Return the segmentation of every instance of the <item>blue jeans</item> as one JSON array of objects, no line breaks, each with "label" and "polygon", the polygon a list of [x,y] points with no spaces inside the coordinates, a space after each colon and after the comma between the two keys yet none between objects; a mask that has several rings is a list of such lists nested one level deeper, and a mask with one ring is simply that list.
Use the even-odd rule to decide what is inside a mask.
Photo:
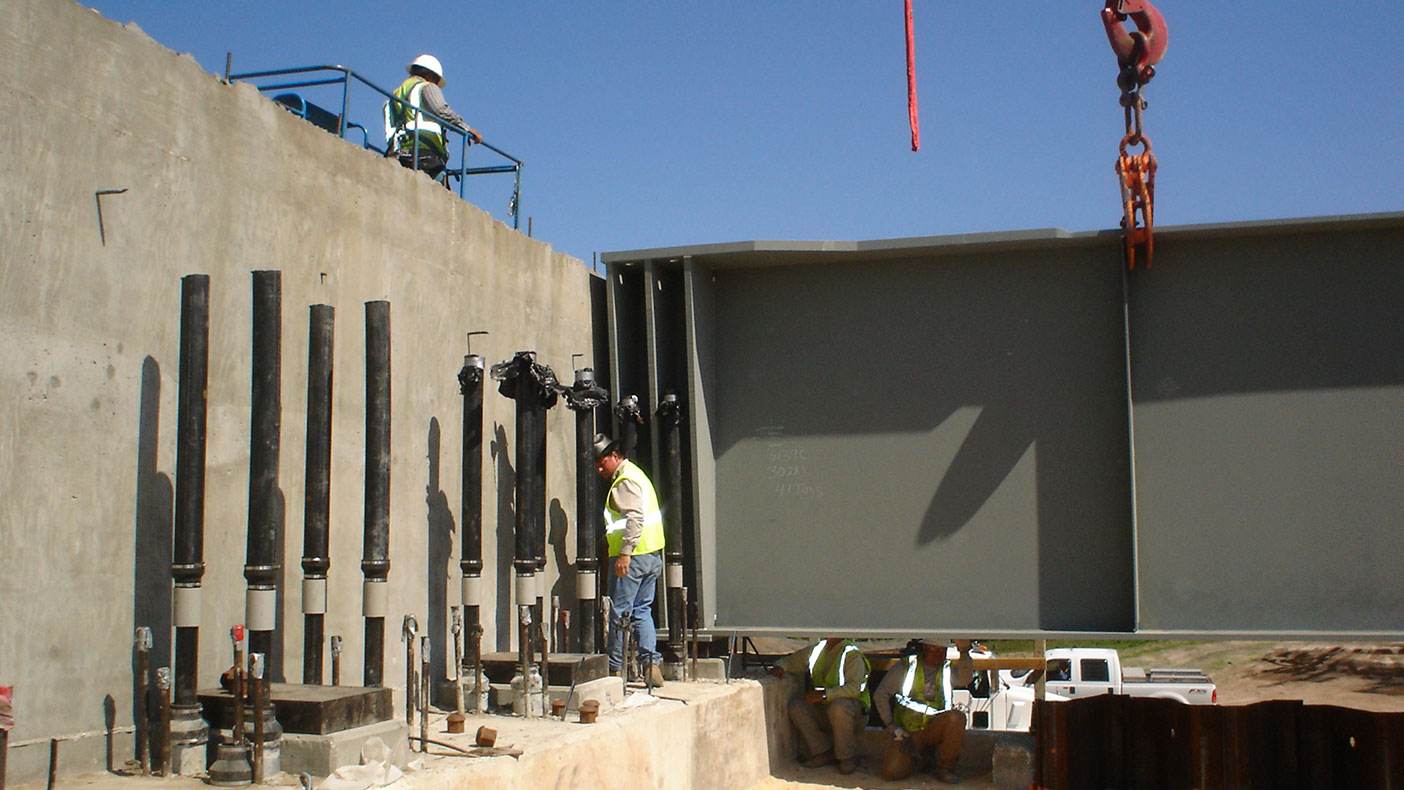
[{"label": "blue jeans", "polygon": [[658,579],[664,567],[662,552],[631,556],[628,574],[622,578],[614,574],[613,567],[614,558],[610,558],[608,566],[611,607],[611,627],[607,647],[607,652],[611,671],[616,671],[623,665],[623,628],[632,626],[635,643],[640,660],[644,663],[661,664],[661,655],[656,649],[657,639],[652,610]]}]

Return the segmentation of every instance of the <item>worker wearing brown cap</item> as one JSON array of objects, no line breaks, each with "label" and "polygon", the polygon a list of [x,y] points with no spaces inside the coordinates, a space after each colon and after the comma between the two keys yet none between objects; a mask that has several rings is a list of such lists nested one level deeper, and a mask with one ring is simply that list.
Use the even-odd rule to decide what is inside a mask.
[{"label": "worker wearing brown cap", "polygon": [[405,66],[410,76],[392,93],[396,100],[387,101],[384,108],[387,142],[387,156],[395,155],[404,167],[422,170],[435,179],[446,168],[449,157],[444,129],[438,120],[419,111],[424,110],[464,129],[473,142],[480,142],[481,138],[446,102],[441,89],[446,83],[440,61],[432,55],[422,54]]},{"label": "worker wearing brown cap", "polygon": [[850,640],[831,636],[775,662],[773,669],[776,675],[804,675],[806,691],[803,696],[791,700],[788,709],[789,718],[804,739],[809,757],[804,762],[805,767],[818,767],[837,760],[840,773],[849,774],[857,768],[857,732],[864,723],[871,700],[866,688],[870,665],[862,650]]},{"label": "worker wearing brown cap", "polygon": [[656,632],[652,610],[658,579],[663,569],[662,551],[665,540],[661,507],[654,487],[642,469],[624,457],[614,441],[599,433],[594,438],[595,469],[610,485],[605,502],[605,536],[613,572],[610,576],[611,623],[607,651],[611,672],[624,666],[623,643],[624,628],[632,628],[646,683],[651,686],[662,686],[661,655],[656,648]]},{"label": "worker wearing brown cap", "polygon": [[[960,781],[955,771],[963,739],[966,721],[964,712],[951,708],[952,668],[947,661],[947,642],[935,639],[922,639],[919,651],[893,665],[875,691],[874,702],[880,717],[893,739],[884,758],[883,775],[887,780],[899,780],[910,776],[923,761],[928,761],[934,750],[936,758],[933,775],[941,781],[954,784]],[[968,665],[969,640],[958,640],[958,648],[963,664]]]}]

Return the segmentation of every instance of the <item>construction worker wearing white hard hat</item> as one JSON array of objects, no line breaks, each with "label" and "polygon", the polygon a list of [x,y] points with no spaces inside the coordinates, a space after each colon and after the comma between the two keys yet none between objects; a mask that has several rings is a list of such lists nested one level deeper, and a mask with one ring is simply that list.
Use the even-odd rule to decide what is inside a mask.
[{"label": "construction worker wearing white hard hat", "polygon": [[443,76],[443,69],[439,60],[434,56],[426,53],[418,56],[410,63],[405,66],[407,74],[415,75],[415,68],[418,67],[427,71],[437,78],[437,85],[442,88],[446,85],[446,81]]},{"label": "construction worker wearing white hard hat", "polygon": [[386,155],[397,157],[404,167],[426,171],[434,179],[445,169],[449,156],[445,131],[438,118],[464,129],[473,143],[482,139],[446,102],[441,89],[446,83],[441,62],[434,56],[426,53],[418,56],[404,67],[410,76],[393,92],[394,99],[386,102],[384,109],[387,143]]}]

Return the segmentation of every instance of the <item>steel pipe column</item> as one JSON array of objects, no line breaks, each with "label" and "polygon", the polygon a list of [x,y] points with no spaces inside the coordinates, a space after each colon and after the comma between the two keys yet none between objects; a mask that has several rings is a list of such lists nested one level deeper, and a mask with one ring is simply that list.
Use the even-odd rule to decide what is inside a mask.
[{"label": "steel pipe column", "polygon": [[304,614],[303,667],[303,684],[321,684],[323,680],[324,621],[327,604],[327,576],[329,569],[329,522],[334,322],[334,308],[327,305],[315,305],[310,308],[304,530],[302,610]]},{"label": "steel pipe column", "polygon": [[665,564],[666,598],[668,629],[667,645],[675,661],[682,661],[685,649],[685,620],[683,588],[683,532],[681,527],[683,508],[682,462],[681,455],[681,406],[675,393],[669,390],[664,395],[656,414],[657,420],[662,425],[660,434],[662,458],[660,479],[663,484],[662,501],[664,524],[666,532]]},{"label": "steel pipe column", "polygon": [[[484,357],[468,352],[458,376],[463,403],[461,503],[462,547],[460,566],[462,574],[461,595],[465,625],[462,631],[471,642],[471,653],[474,689],[472,709],[481,713],[478,693],[481,656],[482,554],[482,452]],[[461,664],[455,669],[461,679],[464,668]]]},{"label": "steel pipe column", "polygon": [[389,541],[390,441],[391,436],[390,413],[391,400],[390,377],[390,303],[386,301],[365,302],[366,344],[366,406],[365,483],[363,549],[363,615],[365,619],[364,686],[382,687],[384,664],[384,628],[388,605]]},{"label": "steel pipe column", "polygon": [[[550,368],[536,363],[534,351],[520,351],[510,360],[494,365],[490,374],[500,382],[499,393],[516,401],[516,534],[514,563],[518,606],[533,609],[533,617],[518,618],[524,623],[542,623],[541,591],[536,573],[544,571],[546,492],[545,486],[546,410],[555,404],[559,386]],[[529,662],[530,645],[522,645],[521,649]]]},{"label": "steel pipe column", "polygon": [[278,561],[279,515],[278,489],[279,439],[281,411],[281,284],[279,271],[254,271],[253,275],[251,420],[247,549],[244,574],[248,583],[246,598],[246,621],[250,653],[272,655],[277,611],[277,590],[281,568]]},{"label": "steel pipe column", "polygon": [[608,402],[609,393],[597,384],[594,369],[586,367],[575,371],[575,380],[571,388],[563,392],[567,407],[576,412],[576,485],[577,489],[576,530],[577,543],[576,560],[578,611],[579,650],[583,653],[597,653],[598,610],[600,605],[598,542],[600,531],[599,479],[594,469],[593,439],[595,432],[595,410]]},{"label": "steel pipe column", "polygon": [[199,755],[197,771],[204,769],[203,753],[209,736],[197,698],[202,577],[204,572],[203,551],[208,365],[209,302],[210,276],[193,273],[182,278],[176,473],[172,564],[173,590],[173,624],[175,628],[174,683],[173,762],[176,771],[184,774],[182,754]]}]

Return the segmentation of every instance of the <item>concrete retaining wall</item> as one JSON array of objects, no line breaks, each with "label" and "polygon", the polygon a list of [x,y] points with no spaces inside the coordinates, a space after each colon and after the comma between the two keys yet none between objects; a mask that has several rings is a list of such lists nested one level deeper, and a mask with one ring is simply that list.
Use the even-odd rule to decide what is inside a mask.
[{"label": "concrete retaining wall", "polygon": [[611,712],[591,726],[504,718],[499,741],[522,749],[522,756],[471,760],[413,776],[417,790],[450,790],[463,787],[480,787],[498,790],[532,790],[546,788],[632,787],[665,790],[750,790],[771,773],[772,764],[765,751],[768,724],[762,684],[741,679],[728,684],[664,685],[665,694],[683,694],[687,704],[665,700],[632,710]]},{"label": "concrete retaining wall", "polygon": [[[207,686],[230,659],[226,629],[243,620],[250,394],[250,270],[281,269],[283,299],[281,485],[284,535],[281,675],[301,680],[300,595],[308,305],[322,302],[336,307],[329,634],[345,636],[344,677],[354,683],[362,677],[361,561],[365,301],[392,302],[392,449],[390,610],[385,678],[404,676],[397,631],[402,613],[415,613],[436,637],[436,668],[444,665],[448,605],[457,603],[461,405],[456,382],[467,330],[489,330],[473,347],[492,363],[531,348],[569,382],[571,352],[591,353],[590,274],[579,262],[525,237],[426,179],[304,123],[243,85],[225,86],[185,57],[68,0],[8,0],[0,6],[0,96],[9,110],[0,119],[0,239],[0,402],[6,403],[0,428],[0,684],[16,686],[9,778],[18,783],[43,776],[50,736],[86,742],[62,746],[60,772],[95,767],[107,729],[117,730],[117,764],[131,756],[133,628],[150,625],[157,634],[153,667],[170,663],[170,566],[181,276],[199,271],[211,275],[209,426],[200,681]],[[484,524],[486,647],[510,649],[510,584],[491,570],[512,552],[513,411],[490,385],[485,411]],[[552,547],[574,546],[573,415],[560,407],[549,414],[548,523]],[[572,558],[561,548],[547,559],[554,590],[570,603],[574,589],[555,575]]]}]

